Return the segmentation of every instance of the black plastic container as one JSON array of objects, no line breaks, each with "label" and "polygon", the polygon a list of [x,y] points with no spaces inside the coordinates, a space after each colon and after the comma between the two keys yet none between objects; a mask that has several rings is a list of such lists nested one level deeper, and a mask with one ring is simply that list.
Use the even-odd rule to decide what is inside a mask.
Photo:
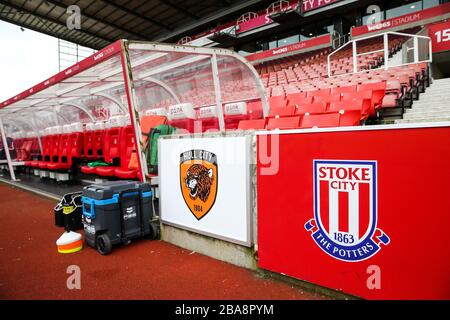
[{"label": "black plastic container", "polygon": [[146,183],[138,183],[134,181],[117,181],[91,185],[84,188],[82,200],[83,204],[83,221],[85,233],[85,240],[88,245],[96,248],[102,254],[108,254],[112,249],[112,245],[123,243],[129,243],[131,239],[148,236],[155,238],[159,236],[159,225],[152,221],[153,217],[152,200],[152,194],[150,185]]}]

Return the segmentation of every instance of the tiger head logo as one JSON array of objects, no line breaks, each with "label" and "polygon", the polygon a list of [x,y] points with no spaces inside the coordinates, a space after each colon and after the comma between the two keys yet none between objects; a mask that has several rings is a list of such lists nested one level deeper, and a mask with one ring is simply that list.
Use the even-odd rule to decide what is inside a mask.
[{"label": "tiger head logo", "polygon": [[204,166],[200,164],[194,164],[188,169],[186,178],[185,179],[186,187],[189,188],[189,195],[192,200],[196,200],[198,196],[198,198],[204,202],[206,202],[208,198],[210,193],[211,187],[214,181],[213,173],[213,169],[208,169]]},{"label": "tiger head logo", "polygon": [[182,196],[187,206],[193,215],[199,220],[203,218],[211,209],[215,202],[217,191],[217,182],[218,178],[217,159],[216,155],[210,152],[203,150],[190,150],[180,154],[180,183]]}]

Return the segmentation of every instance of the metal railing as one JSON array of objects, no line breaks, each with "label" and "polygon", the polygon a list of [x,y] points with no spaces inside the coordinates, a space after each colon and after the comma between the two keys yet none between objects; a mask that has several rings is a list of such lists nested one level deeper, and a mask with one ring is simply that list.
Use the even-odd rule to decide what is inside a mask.
[{"label": "metal railing", "polygon": [[248,12],[243,14],[237,19],[236,24],[239,24],[248,21],[252,19],[254,19],[258,17],[258,14],[253,12]]},{"label": "metal railing", "polygon": [[282,12],[290,8],[290,4],[289,1],[284,0],[280,0],[273,3],[266,9],[266,15],[270,16],[271,15],[278,12]]},{"label": "metal railing", "polygon": [[190,43],[192,40],[192,38],[188,36],[186,36],[184,37],[177,42],[177,44],[182,45],[184,45]]},{"label": "metal railing", "polygon": [[338,34],[333,34],[333,38],[332,43],[333,49],[335,49],[339,48],[344,45],[348,42],[350,38],[350,34],[346,34],[342,36],[341,36]]},{"label": "metal railing", "polygon": [[[332,57],[338,53],[348,49],[351,45],[352,59],[352,65],[353,67],[351,72],[342,73],[336,76],[352,74],[367,71],[364,69],[359,70],[358,58],[361,57],[372,54],[380,53],[383,58],[383,64],[376,68],[370,69],[371,70],[385,69],[423,62],[432,62],[432,46],[431,39],[427,36],[408,34],[396,32],[387,32],[380,34],[374,35],[349,41],[344,45],[340,47],[328,55],[327,64],[329,78],[330,77],[334,76],[331,63],[332,63]],[[402,54],[402,62],[400,63],[391,62],[392,54],[389,44],[389,37],[392,36],[398,38],[410,38],[403,42],[402,46],[399,50]],[[379,49],[358,53],[358,44],[365,41],[374,39],[379,37],[383,46]]]}]

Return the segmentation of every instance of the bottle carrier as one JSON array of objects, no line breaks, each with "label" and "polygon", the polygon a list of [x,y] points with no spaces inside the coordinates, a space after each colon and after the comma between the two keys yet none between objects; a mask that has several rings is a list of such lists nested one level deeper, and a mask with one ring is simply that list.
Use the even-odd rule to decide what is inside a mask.
[{"label": "bottle carrier", "polygon": [[64,227],[68,231],[74,231],[78,230],[83,229],[82,216],[82,192],[75,192],[71,193],[68,193],[64,195],[59,203],[55,206],[54,211],[55,221],[55,225],[59,227]]}]

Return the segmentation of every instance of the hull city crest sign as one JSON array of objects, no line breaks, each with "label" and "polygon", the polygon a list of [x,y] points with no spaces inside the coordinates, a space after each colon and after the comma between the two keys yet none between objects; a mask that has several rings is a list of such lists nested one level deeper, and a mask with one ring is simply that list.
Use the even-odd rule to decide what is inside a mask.
[{"label": "hull city crest sign", "polygon": [[314,189],[314,218],[305,223],[305,230],[310,231],[313,239],[322,250],[333,258],[348,262],[356,262],[368,259],[377,253],[381,248],[381,244],[388,245],[390,241],[389,237],[381,230],[377,228],[378,216],[377,187],[377,161],[361,161],[313,160]]},{"label": "hull city crest sign", "polygon": [[180,185],[183,198],[187,206],[193,215],[199,220],[206,216],[213,206],[216,200],[218,181],[218,175],[217,156],[211,152],[203,150],[190,150],[180,154]]}]

